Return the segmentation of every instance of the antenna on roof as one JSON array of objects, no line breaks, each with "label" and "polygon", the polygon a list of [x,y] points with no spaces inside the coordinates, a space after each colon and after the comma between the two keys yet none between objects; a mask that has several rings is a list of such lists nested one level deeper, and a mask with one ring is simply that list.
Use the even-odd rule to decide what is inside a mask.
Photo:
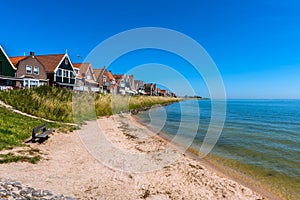
[{"label": "antenna on roof", "polygon": [[66,49],[66,55],[68,53],[68,49]]},{"label": "antenna on roof", "polygon": [[24,56],[26,56],[26,52],[24,50]]}]

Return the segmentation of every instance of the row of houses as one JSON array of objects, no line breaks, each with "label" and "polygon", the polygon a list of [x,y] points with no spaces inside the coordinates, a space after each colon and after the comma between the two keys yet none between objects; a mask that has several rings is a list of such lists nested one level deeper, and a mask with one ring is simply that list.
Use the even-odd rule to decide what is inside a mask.
[{"label": "row of houses", "polygon": [[9,57],[0,44],[0,86],[4,86],[12,88],[31,88],[43,85],[48,85],[58,87],[64,87],[71,90],[84,91],[100,92],[105,94],[110,93],[114,95],[118,94],[125,95],[135,95],[139,94],[141,95],[164,96],[177,96],[173,93],[166,90],[162,90],[152,83],[150,84],[145,84],[140,80],[134,80],[134,75],[118,74],[114,74],[110,71],[107,70],[105,66],[101,69],[93,69],[92,64],[90,63],[72,63],[67,53],[63,54],[36,55],[33,51],[28,55]]}]

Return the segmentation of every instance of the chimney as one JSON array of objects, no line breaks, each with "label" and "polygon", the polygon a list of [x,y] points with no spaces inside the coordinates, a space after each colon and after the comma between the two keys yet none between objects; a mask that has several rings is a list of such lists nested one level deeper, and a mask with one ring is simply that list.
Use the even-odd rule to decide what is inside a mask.
[{"label": "chimney", "polygon": [[34,57],[34,52],[30,52],[30,56],[33,57]]}]

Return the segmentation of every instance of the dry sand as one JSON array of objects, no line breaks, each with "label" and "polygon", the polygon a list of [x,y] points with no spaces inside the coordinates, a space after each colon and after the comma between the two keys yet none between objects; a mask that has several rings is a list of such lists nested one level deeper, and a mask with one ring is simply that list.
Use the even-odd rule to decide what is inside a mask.
[{"label": "dry sand", "polygon": [[[178,151],[171,150],[181,157],[172,164],[159,170],[142,173],[124,172],[112,169],[106,166],[92,156],[87,150],[82,142],[78,131],[71,133],[55,133],[44,144],[32,144],[32,146],[39,148],[43,153],[44,158],[38,164],[20,163],[0,164],[0,177],[19,181],[24,184],[41,189],[47,189],[53,192],[75,197],[81,199],[265,199],[261,195],[246,187],[217,173],[210,168]],[[150,131],[144,127],[137,124],[131,119],[130,115],[127,114],[122,116],[118,115],[112,117],[99,119],[97,123],[101,124],[101,129],[111,143],[125,151],[145,154],[166,148],[167,142],[156,137],[144,137]],[[89,122],[82,129],[88,130],[91,129]]]}]

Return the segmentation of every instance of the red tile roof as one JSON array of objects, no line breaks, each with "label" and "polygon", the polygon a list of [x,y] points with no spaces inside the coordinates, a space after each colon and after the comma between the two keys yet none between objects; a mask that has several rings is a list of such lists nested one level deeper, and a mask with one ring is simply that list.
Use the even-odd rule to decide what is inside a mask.
[{"label": "red tile roof", "polygon": [[124,76],[124,74],[115,74],[112,76],[116,79],[122,79]]},{"label": "red tile roof", "polygon": [[107,72],[107,77],[108,75],[109,80],[113,80],[114,79],[114,75],[113,77],[112,72]]},{"label": "red tile roof", "polygon": [[90,63],[73,63],[73,67],[78,68],[79,68],[79,72],[78,77],[81,78],[82,78],[82,75],[83,73],[86,74],[90,65]]},{"label": "red tile roof", "polygon": [[15,67],[17,66],[18,62],[22,60],[28,56],[17,56],[15,57],[9,57],[10,60]]},{"label": "red tile roof", "polygon": [[97,81],[101,80],[100,79],[100,77],[98,76],[102,75],[100,76],[107,75],[106,66],[105,66],[101,69],[96,69],[92,70],[94,71],[94,76]]},{"label": "red tile roof", "polygon": [[101,73],[102,73],[103,69],[96,69],[92,70],[94,71],[94,76],[96,80],[98,80]]},{"label": "red tile roof", "polygon": [[35,57],[44,65],[46,73],[47,72],[54,72],[54,71],[61,61],[65,55],[66,54],[54,54],[50,55],[39,55]]}]

